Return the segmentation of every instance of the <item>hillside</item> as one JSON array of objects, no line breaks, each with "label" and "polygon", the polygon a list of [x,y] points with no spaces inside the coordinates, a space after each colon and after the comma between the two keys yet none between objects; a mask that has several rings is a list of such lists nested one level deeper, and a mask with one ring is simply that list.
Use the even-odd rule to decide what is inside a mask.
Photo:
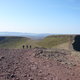
[{"label": "hillside", "polygon": [[[0,80],[80,80],[80,57],[79,59],[77,54],[77,56],[73,55],[70,51],[58,49],[51,49],[53,50],[47,49],[0,49]],[[39,52],[44,51],[41,53]]]},{"label": "hillside", "polygon": [[[70,38],[73,36],[67,35],[54,35],[52,36],[48,36],[43,39],[37,40],[33,40],[29,38],[23,37],[0,37],[0,48],[22,48],[22,45],[31,45],[33,48],[38,47],[51,48],[56,48],[54,47],[59,48],[59,46],[62,46],[64,49],[64,47],[68,48],[70,43]],[[65,46],[65,44],[66,44],[66,45]]]},{"label": "hillside", "polygon": [[[72,41],[72,36],[68,35],[57,35],[55,36],[49,36],[41,40],[32,40],[28,38],[22,37],[0,37],[0,48],[14,48],[12,49],[0,49],[0,80],[80,80],[80,52],[79,52],[72,50],[64,49],[69,47],[70,46],[66,46]],[[32,45],[32,47],[39,47],[37,48],[25,49],[21,49],[23,44],[26,45]],[[38,48],[40,47],[45,47],[43,48]],[[14,49],[17,48],[19,49]]]},{"label": "hillside", "polygon": [[69,43],[72,36],[70,35],[52,35],[54,36],[49,36],[38,42],[38,46],[39,45],[46,48],[52,48],[56,46],[60,45],[64,43]]},{"label": "hillside", "polygon": [[0,37],[0,48],[22,48],[22,45],[27,43],[29,41],[27,40],[31,40],[29,38],[21,37]]}]

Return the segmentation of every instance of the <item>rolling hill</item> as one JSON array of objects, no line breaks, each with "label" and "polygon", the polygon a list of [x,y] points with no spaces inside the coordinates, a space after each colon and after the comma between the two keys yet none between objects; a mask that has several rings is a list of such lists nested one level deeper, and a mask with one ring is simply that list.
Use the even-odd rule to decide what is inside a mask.
[{"label": "rolling hill", "polygon": [[[68,47],[70,46],[66,46],[69,44],[71,36],[69,35],[50,35],[52,36],[48,36],[43,39],[37,40],[33,40],[29,38],[23,37],[12,37],[14,36],[11,37],[7,36],[9,37],[4,36],[6,37],[0,37],[0,48],[22,48],[22,45],[31,45],[34,49],[34,47],[38,47],[51,48],[55,48],[53,47],[59,48],[60,44],[64,49],[64,47]],[[64,45],[62,44],[66,44],[67,42],[67,45]]]},{"label": "rolling hill", "polygon": [[40,41],[38,42],[38,46],[39,45],[46,48],[52,48],[59,45],[66,43],[69,43],[71,39],[72,35],[51,35],[53,36],[48,36]]},{"label": "rolling hill", "polygon": [[4,36],[6,37],[0,37],[0,48],[21,48],[23,44],[25,44],[29,41],[27,40],[31,40],[29,38],[21,37],[10,37],[12,36],[8,37]]},{"label": "rolling hill", "polygon": [[42,39],[47,36],[51,35],[53,34],[47,33],[39,33],[41,34],[35,33],[28,33],[16,32],[0,32],[0,36],[11,36],[22,37],[26,37],[30,38],[34,40],[37,40]]}]

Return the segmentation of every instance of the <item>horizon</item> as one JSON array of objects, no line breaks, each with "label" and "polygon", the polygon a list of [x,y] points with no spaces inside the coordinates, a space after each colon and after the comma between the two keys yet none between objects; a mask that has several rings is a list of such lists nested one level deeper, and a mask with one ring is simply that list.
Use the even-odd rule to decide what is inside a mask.
[{"label": "horizon", "polygon": [[1,33],[15,33],[28,34],[33,34],[37,35],[41,34],[54,35],[80,35],[80,34],[74,33],[76,34],[72,34],[71,32],[71,34],[59,33],[34,33],[22,32],[15,32],[5,31],[3,32],[4,31],[0,32]]},{"label": "horizon", "polygon": [[1,11],[0,16],[0,32],[13,32],[30,33],[35,33],[40,34],[44,33],[47,34],[45,33],[56,34],[80,34],[80,5],[80,0],[53,0],[55,1],[51,0],[13,0],[15,1],[7,0],[1,0],[0,3],[0,13]]}]

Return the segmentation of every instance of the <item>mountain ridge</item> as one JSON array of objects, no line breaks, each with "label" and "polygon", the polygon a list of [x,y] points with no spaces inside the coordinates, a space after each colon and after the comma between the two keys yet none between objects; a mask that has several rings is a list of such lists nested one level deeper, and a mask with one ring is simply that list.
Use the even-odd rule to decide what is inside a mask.
[{"label": "mountain ridge", "polygon": [[46,37],[50,35],[54,35],[50,33],[29,33],[17,32],[0,32],[0,36],[16,36],[23,37],[27,37],[33,39],[44,39],[42,38]]}]

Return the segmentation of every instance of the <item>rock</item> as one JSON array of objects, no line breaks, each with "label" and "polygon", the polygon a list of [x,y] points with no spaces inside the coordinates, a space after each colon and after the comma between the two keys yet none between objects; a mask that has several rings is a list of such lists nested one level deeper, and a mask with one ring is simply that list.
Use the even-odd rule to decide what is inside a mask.
[{"label": "rock", "polygon": [[18,78],[16,78],[16,80],[21,80]]},{"label": "rock", "polygon": [[4,56],[0,56],[0,61],[5,58]]},{"label": "rock", "polygon": [[17,77],[13,74],[12,73],[11,78]]}]

